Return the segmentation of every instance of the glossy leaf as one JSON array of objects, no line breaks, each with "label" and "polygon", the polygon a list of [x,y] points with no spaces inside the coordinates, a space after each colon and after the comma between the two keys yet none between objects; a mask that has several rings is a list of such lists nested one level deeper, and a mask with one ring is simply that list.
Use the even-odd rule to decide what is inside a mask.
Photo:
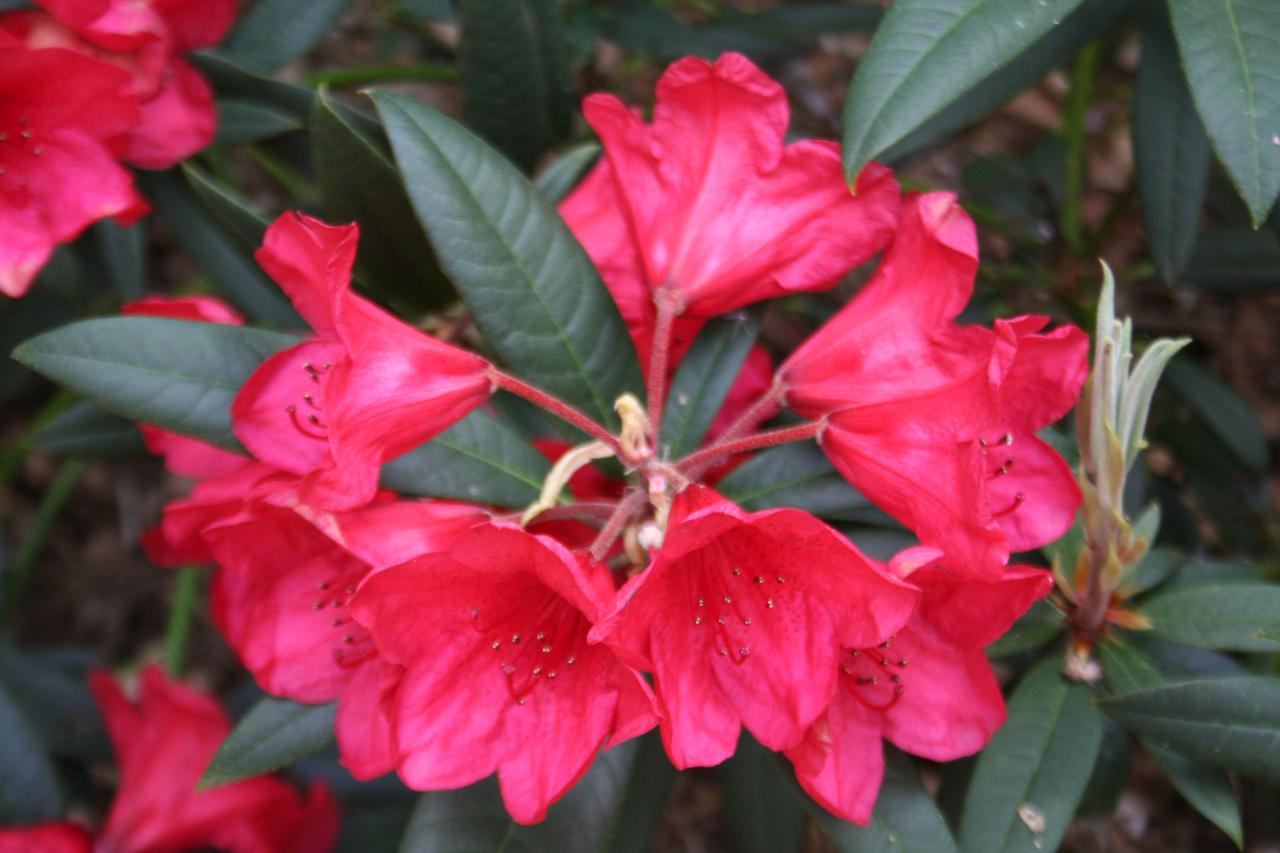
[{"label": "glossy leaf", "polygon": [[224,99],[218,103],[218,127],[214,143],[220,145],[241,145],[259,141],[302,128],[302,124],[295,115],[272,106],[253,101],[234,99]]},{"label": "glossy leaf", "polygon": [[1173,29],[1194,102],[1204,122],[1215,151],[1250,210],[1255,228],[1266,219],[1280,189],[1280,60],[1276,10],[1273,0],[1169,0]]},{"label": "glossy leaf", "polygon": [[1061,660],[1055,656],[1042,661],[1024,677],[1008,700],[1008,720],[980,755],[967,793],[960,828],[960,846],[967,853],[991,853],[1056,849],[1076,809],[1095,764],[1102,737],[1102,718],[1095,707],[1088,687],[1067,680],[1060,674]]},{"label": "glossy leaf", "polygon": [[665,458],[678,459],[697,448],[701,443],[728,394],[757,337],[758,329],[756,322],[743,312],[712,321],[705,326],[683,358],[671,383],[666,406],[661,439],[661,453]]},{"label": "glossy leaf", "polygon": [[1217,376],[1184,358],[1172,360],[1166,369],[1164,379],[1166,386],[1184,400],[1230,452],[1250,470],[1259,474],[1268,470],[1269,454],[1266,436],[1251,408]]},{"label": "glossy leaf", "polygon": [[65,807],[63,797],[51,759],[17,704],[5,688],[0,687],[0,730],[5,734],[0,739],[0,760],[5,770],[0,776],[0,824],[20,824],[59,819],[63,817]]},{"label": "glossy leaf", "polygon": [[200,788],[209,788],[279,770],[327,747],[334,739],[333,730],[337,704],[305,705],[274,697],[265,697],[252,707],[237,724],[214,756],[200,781]]},{"label": "glossy leaf", "polygon": [[792,793],[790,780],[783,775],[784,770],[775,754],[763,747],[744,731],[741,735],[734,755],[717,767],[717,776],[720,781],[725,822],[732,849],[744,853],[784,853],[801,850],[804,837],[805,815],[800,803]]},{"label": "glossy leaf", "polygon": [[563,153],[534,179],[534,185],[551,203],[558,204],[573,190],[587,171],[596,161],[601,151],[600,143],[589,141],[577,145]]},{"label": "glossy leaf", "polygon": [[40,427],[32,437],[30,445],[42,451],[71,457],[112,458],[118,459],[144,453],[145,449],[140,432],[134,423],[107,411],[92,402],[80,401]]},{"label": "glossy leaf", "polygon": [[263,72],[273,71],[306,54],[316,43],[330,32],[339,19],[352,4],[354,0],[259,0],[242,16],[222,47],[224,53],[247,66]]},{"label": "glossy leaf", "polygon": [[230,404],[243,383],[264,359],[297,341],[292,336],[251,328],[150,317],[114,317],[84,320],[38,336],[16,348],[13,358],[118,415],[140,422],[149,423],[225,447],[239,447],[231,433]]},{"label": "glossy leaf", "polygon": [[1141,612],[1151,620],[1153,636],[1201,648],[1264,652],[1280,651],[1280,585],[1271,584],[1228,583],[1186,587],[1159,594],[1143,602]]},{"label": "glossy leaf", "polygon": [[109,220],[103,220],[93,227],[96,251],[106,277],[123,300],[128,301],[142,297],[146,289],[146,226],[139,222],[129,227],[122,227]]},{"label": "glossy leaf", "polygon": [[1280,280],[1280,233],[1267,229],[1256,231],[1246,226],[1222,226],[1209,228],[1199,234],[1195,242],[1183,279],[1199,289],[1227,293],[1271,292]]},{"label": "glossy leaf", "polygon": [[1189,262],[1206,192],[1211,159],[1209,141],[1182,74],[1175,43],[1167,21],[1162,15],[1151,21],[1143,31],[1141,60],[1135,84],[1132,129],[1134,154],[1143,220],[1151,253],[1164,280],[1174,281]]},{"label": "glossy leaf", "polygon": [[458,19],[461,29],[459,56],[464,122],[528,173],[543,153],[568,132],[573,113],[566,49],[560,31],[555,0],[458,0]]},{"label": "glossy leaf", "polygon": [[1254,676],[1185,679],[1100,700],[1102,710],[1134,732],[1158,745],[1181,753],[1191,759],[1230,769],[1274,783],[1280,783],[1280,717],[1274,711],[1280,704],[1280,679]]},{"label": "glossy leaf", "polygon": [[989,657],[996,658],[1033,651],[1043,646],[1061,633],[1064,625],[1064,614],[1047,601],[1042,600],[1037,602],[1013,624],[1007,632],[987,648],[986,652]]},{"label": "glossy leaf", "polygon": [[834,468],[816,445],[807,442],[780,446],[760,453],[728,475],[717,487],[723,494],[749,511],[786,506],[799,508],[828,519],[859,522],[879,512],[868,500],[853,489]]},{"label": "glossy leaf", "polygon": [[900,0],[889,8],[856,72],[846,100],[843,124],[843,157],[846,174],[852,179],[866,164],[926,122],[980,82],[1012,61],[1079,5],[1082,0],[1048,0],[1031,4],[1021,0]]},{"label": "glossy leaf", "polygon": [[624,323],[592,263],[558,215],[532,185],[500,155],[448,117],[426,105],[395,93],[375,92],[374,96],[417,216],[482,335],[507,367],[540,387],[567,400],[608,426],[617,423],[612,402],[624,392],[638,393],[643,387],[636,355]]},{"label": "glossy leaf", "polygon": [[268,219],[235,191],[188,161],[182,165],[183,175],[200,200],[227,233],[236,241],[243,251],[251,255],[262,243],[265,232],[270,223]]},{"label": "glossy leaf", "polygon": [[363,279],[375,293],[417,311],[440,309],[456,298],[421,228],[417,224],[402,181],[383,146],[362,133],[339,112],[324,87],[317,94],[310,116],[311,155],[328,219],[337,222],[357,221],[361,228],[357,263]]}]

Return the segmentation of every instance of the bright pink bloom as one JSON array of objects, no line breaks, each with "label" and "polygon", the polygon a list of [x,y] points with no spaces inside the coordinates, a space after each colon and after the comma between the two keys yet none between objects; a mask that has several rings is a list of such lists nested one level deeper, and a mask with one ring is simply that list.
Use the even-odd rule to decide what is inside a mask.
[{"label": "bright pink bloom", "polygon": [[876,645],[901,627],[915,606],[917,593],[864,556],[841,535],[807,513],[789,508],[749,514],[709,489],[693,485],[675,498],[664,542],[648,569],[630,580],[619,593],[616,611],[592,631],[592,641],[604,640],[655,676],[663,739],[673,763],[679,768],[717,764],[733,754],[743,724],[763,744],[776,751],[794,746],[831,701],[840,648]]},{"label": "bright pink bloom", "polygon": [[123,72],[84,56],[62,49],[32,50],[4,32],[0,24],[0,292],[15,297],[24,294],[57,245],[71,241],[91,223],[108,217],[127,224],[146,212],[146,205],[135,191],[131,175],[116,162],[130,129],[138,122],[138,108],[127,93],[128,77]]},{"label": "bright pink bloom", "polygon": [[[1044,570],[1012,566],[995,582],[963,580],[947,572],[934,559],[938,552],[922,548],[904,552],[893,566],[908,573],[908,580],[922,589],[919,608],[902,630],[879,645],[846,648],[840,660],[839,685],[828,711],[813,724],[802,744],[786,751],[802,787],[824,807],[844,819],[866,824],[873,808],[883,773],[882,737],[911,754],[946,762],[981,750],[1006,718],[1004,700],[983,649],[1005,632],[1026,609],[1052,589],[1052,576]],[[924,566],[913,570],[908,562],[923,552]]]},{"label": "bright pink bloom", "polygon": [[308,704],[340,700],[336,729],[344,763],[358,778],[371,778],[389,771],[395,765],[385,716],[381,711],[383,693],[398,683],[399,669],[381,662],[367,630],[351,619],[346,606],[359,586],[376,571],[449,546],[456,536],[487,517],[480,508],[463,504],[424,501],[383,503],[349,513],[324,513],[298,504],[289,480],[260,487],[236,518],[206,528],[201,532],[220,568],[211,595],[215,622],[265,692]]},{"label": "bright pink bloom", "polygon": [[298,213],[285,213],[272,224],[256,257],[262,266],[280,284],[318,336],[275,355],[260,366],[242,388],[232,407],[235,434],[258,459],[305,477],[300,490],[302,502],[333,509],[350,509],[367,502],[374,496],[380,465],[426,442],[483,403],[491,391],[487,362],[479,356],[436,340],[416,330],[351,291],[350,278],[359,233],[356,225],[332,226]]},{"label": "bright pink bloom", "polygon": [[121,308],[121,314],[127,316],[149,316],[232,325],[243,325],[245,320],[242,314],[222,300],[216,297],[200,295],[178,296],[153,295],[130,302]]},{"label": "bright pink bloom", "polygon": [[65,822],[52,822],[15,828],[0,829],[0,853],[91,853],[93,840],[91,835],[85,830],[77,825]]},{"label": "bright pink bloom", "polygon": [[897,238],[868,287],[790,356],[780,372],[791,408],[807,417],[830,417],[820,442],[835,465],[855,487],[918,534],[924,544],[946,550],[949,568],[973,576],[994,579],[1012,551],[1039,547],[1069,528],[1080,496],[1068,467],[1034,432],[1064,416],[1074,403],[1087,373],[1087,336],[1071,325],[1042,336],[1047,317],[1023,317],[998,322],[993,330],[953,322],[970,297],[977,266],[977,242],[972,222],[949,193],[931,193],[908,200]]},{"label": "bright pink bloom", "polygon": [[506,808],[517,822],[533,823],[585,773],[599,751],[647,731],[655,722],[651,695],[643,679],[603,646],[587,644],[590,626],[611,603],[615,589],[605,567],[574,555],[552,538],[528,533],[513,525],[494,523],[477,526],[457,539],[446,553],[428,555],[375,575],[364,584],[349,607],[355,618],[369,629],[382,657],[404,668],[404,677],[391,703],[392,723],[399,756],[398,773],[414,789],[431,790],[462,787],[497,772]]},{"label": "bright pink bloom", "polygon": [[35,47],[64,47],[107,62],[127,72],[131,78],[130,93],[140,106],[140,122],[130,135],[124,156],[127,161],[142,168],[165,169],[205,147],[213,140],[217,121],[212,91],[198,72],[181,57],[184,53],[219,42],[234,20],[236,0],[37,0],[50,14],[20,13],[6,17],[1,25]]},{"label": "bright pink bloom", "polygon": [[281,475],[277,468],[245,459],[246,464],[228,473],[200,480],[187,498],[170,502],[165,508],[161,524],[142,535],[141,544],[149,560],[159,566],[173,568],[186,564],[205,564],[213,562],[213,555],[202,534],[207,528],[235,517],[241,512],[247,496],[265,480]]},{"label": "bright pink bloom", "polygon": [[324,851],[331,848],[337,835],[337,811],[330,794],[322,785],[313,786],[306,800],[282,780],[266,775],[202,791],[195,790],[201,774],[232,727],[219,706],[209,697],[168,678],[157,667],[149,667],[141,673],[141,694],[138,703],[130,702],[110,675],[100,672],[91,675],[90,685],[105,719],[119,770],[119,790],[93,849],[98,853],[177,853],[211,846],[234,853],[267,853]]},{"label": "bright pink bloom", "polygon": [[881,249],[892,237],[899,201],[898,189],[888,169],[873,163],[862,172],[851,192],[843,173],[836,143],[810,140],[784,144],[790,114],[784,89],[740,54],[727,53],[713,64],[691,56],[669,66],[658,83],[653,122],[650,126],[612,95],[588,96],[582,111],[603,142],[606,157],[561,206],[561,212],[598,267],[628,324],[644,365],[648,363],[654,316],[653,291],[666,284],[682,294],[685,320],[677,324],[677,337],[691,339],[698,321],[758,301],[797,292],[825,289]]}]

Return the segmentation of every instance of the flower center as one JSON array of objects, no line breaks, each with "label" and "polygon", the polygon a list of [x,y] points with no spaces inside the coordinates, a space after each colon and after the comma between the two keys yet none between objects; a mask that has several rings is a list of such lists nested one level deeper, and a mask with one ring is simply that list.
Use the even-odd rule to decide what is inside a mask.
[{"label": "flower center", "polygon": [[590,626],[578,610],[555,594],[548,591],[542,602],[531,609],[523,596],[515,597],[521,606],[511,609],[473,607],[471,611],[473,629],[482,636],[506,680],[510,697],[518,705],[524,706],[535,689],[549,689],[569,676],[587,648],[586,637]]},{"label": "flower center", "polygon": [[357,666],[375,654],[376,650],[368,630],[351,619],[345,608],[363,576],[363,571],[336,575],[330,580],[319,583],[315,588],[317,595],[312,607],[322,618],[326,619],[333,638],[332,654],[336,664],[344,668]]},{"label": "flower center", "polygon": [[903,673],[909,662],[908,658],[892,651],[893,637],[876,647],[867,649],[851,649],[843,652],[841,662],[841,683],[851,696],[868,708],[877,711],[887,711],[897,704],[904,692]]},{"label": "flower center", "polygon": [[284,409],[295,429],[306,438],[321,441],[327,441],[327,428],[321,417],[323,410],[323,379],[331,368],[333,363],[325,361],[318,368],[309,361],[303,361],[300,368],[307,374],[314,386],[312,390],[302,394],[298,402],[285,405]]},{"label": "flower center", "polygon": [[[988,479],[992,480],[1006,476],[1012,469],[1015,463],[1016,457],[1012,449],[1014,438],[1012,434],[1007,432],[994,439],[979,438],[978,443],[981,455],[986,461]],[[1009,505],[993,512],[993,518],[998,518],[1009,514],[1020,508],[1026,499],[1025,494],[1017,491]]]},{"label": "flower center", "polygon": [[16,125],[0,126],[0,194],[11,204],[17,207],[24,207],[30,202],[31,196],[24,166],[29,167],[23,161],[27,158],[40,158],[44,153],[43,145],[32,130],[28,118],[22,115]]},{"label": "flower center", "polygon": [[767,618],[777,607],[780,594],[786,591],[787,578],[782,575],[747,574],[740,565],[723,569],[710,569],[703,574],[705,582],[702,589],[694,592],[693,609],[693,624],[710,632],[717,655],[740,665],[752,654],[751,637],[753,627],[762,618]]}]

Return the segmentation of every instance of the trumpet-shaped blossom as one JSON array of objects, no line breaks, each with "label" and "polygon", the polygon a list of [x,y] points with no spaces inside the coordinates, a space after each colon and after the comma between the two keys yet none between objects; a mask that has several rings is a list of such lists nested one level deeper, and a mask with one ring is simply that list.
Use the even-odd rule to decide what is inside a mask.
[{"label": "trumpet-shaped blossom", "polygon": [[885,640],[902,626],[915,606],[917,593],[860,553],[847,539],[804,511],[785,509],[748,513],[707,488],[691,486],[675,498],[664,542],[647,569],[622,587],[615,611],[592,631],[592,641],[606,640],[636,666],[652,672],[662,717],[661,732],[669,755],[677,768],[720,763],[733,753],[743,724],[765,746],[777,750],[794,746],[831,701],[840,648],[872,646]]},{"label": "trumpet-shaped blossom", "polygon": [[844,648],[838,665],[838,687],[828,709],[811,727],[802,743],[786,751],[802,787],[831,813],[864,825],[869,819],[883,775],[883,738],[907,752],[937,761],[949,761],[980,751],[1006,718],[1004,700],[983,649],[1001,635],[1029,606],[1052,590],[1052,576],[1045,570],[1011,566],[999,580],[989,582],[957,578],[937,563],[935,550],[922,548],[904,552],[895,564],[921,592],[919,607],[902,629],[879,645]]},{"label": "trumpet-shaped blossom", "polygon": [[461,787],[497,772],[506,808],[518,822],[533,823],[585,773],[599,751],[647,731],[656,722],[651,695],[643,679],[604,646],[588,644],[590,626],[612,602],[614,590],[606,568],[573,553],[553,539],[498,522],[479,525],[456,539],[447,552],[424,556],[370,577],[348,608],[371,633],[381,656],[404,669],[403,678],[389,703],[400,776],[414,789],[430,790]]},{"label": "trumpet-shaped blossom", "polygon": [[659,80],[651,125],[610,94],[588,96],[582,110],[604,145],[605,158],[561,206],[561,213],[602,272],[647,366],[655,318],[654,291],[663,287],[676,290],[684,320],[677,323],[676,337],[690,341],[701,320],[763,299],[826,288],[884,247],[891,240],[899,203],[898,188],[887,168],[870,164],[850,188],[843,175],[837,144],[825,141],[783,142],[790,114],[784,89],[740,54],[727,53],[713,63],[691,57],[674,62]]},{"label": "trumpet-shaped blossom", "polygon": [[977,242],[972,222],[949,193],[932,193],[908,200],[897,237],[869,286],[789,357],[780,372],[789,406],[804,416],[829,418],[820,442],[835,465],[854,486],[918,534],[924,544],[945,549],[952,570],[994,579],[1012,551],[1037,547],[1055,539],[1070,526],[1080,495],[1067,466],[1034,432],[1060,418],[1075,402],[1086,374],[1087,337],[1070,325],[1039,335],[1048,318],[1022,316],[987,329],[953,322],[970,297],[977,266]]},{"label": "trumpet-shaped blossom", "polygon": [[359,233],[356,225],[332,226],[298,213],[285,213],[271,225],[255,258],[283,288],[317,336],[273,356],[260,366],[241,389],[232,406],[234,432],[256,458],[305,477],[300,487],[301,502],[332,509],[352,509],[374,497],[380,465],[426,442],[483,403],[492,389],[486,361],[479,356],[436,340],[416,330],[350,290],[350,277]]},{"label": "trumpet-shaped blossom", "polygon": [[117,161],[138,118],[138,106],[127,93],[128,75],[108,65],[65,49],[31,49],[5,31],[0,15],[0,292],[15,297],[24,294],[57,245],[71,241],[93,222],[108,218],[128,224],[148,209],[133,187],[132,177]]},{"label": "trumpet-shaped blossom", "polygon": [[50,824],[0,832],[0,851],[36,851],[56,853],[93,850],[97,853],[181,853],[210,847],[234,853],[323,853],[335,843],[339,821],[334,801],[325,786],[314,784],[305,800],[285,781],[265,775],[205,790],[197,790],[198,779],[232,728],[226,716],[213,699],[165,676],[156,666],[142,670],[139,701],[131,702],[107,673],[97,672],[90,675],[90,687],[104,718],[115,753],[120,785],[103,826],[92,840],[87,832],[71,824]]}]

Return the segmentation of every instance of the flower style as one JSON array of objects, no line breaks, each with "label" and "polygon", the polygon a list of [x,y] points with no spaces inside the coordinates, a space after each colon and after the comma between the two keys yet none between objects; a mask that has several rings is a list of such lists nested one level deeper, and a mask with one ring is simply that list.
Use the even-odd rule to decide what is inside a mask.
[{"label": "flower style", "polygon": [[129,93],[139,105],[140,119],[129,135],[123,155],[127,162],[146,169],[166,169],[207,146],[213,140],[217,121],[212,91],[201,75],[182,58],[185,53],[217,43],[225,34],[235,17],[236,0],[36,0],[47,12],[15,13],[0,19],[0,25],[35,47],[61,47],[91,56],[130,74]]},{"label": "flower style", "polygon": [[852,484],[932,546],[946,550],[949,568],[967,575],[995,579],[1012,551],[1040,547],[1068,529],[1080,497],[1066,464],[1034,432],[1062,417],[1076,401],[1086,373],[1087,337],[1071,325],[1039,335],[1048,318],[1028,316],[997,322],[992,330],[953,322],[970,297],[977,266],[977,242],[972,222],[949,193],[932,193],[908,199],[897,238],[870,284],[786,360],[779,374],[787,405],[804,416],[829,420],[819,440],[834,464]]},{"label": "flower style", "polygon": [[71,241],[93,222],[110,217],[126,225],[146,212],[146,205],[134,189],[132,177],[117,161],[138,118],[138,106],[127,94],[127,74],[90,58],[62,49],[30,49],[0,28],[0,292],[15,298],[24,294],[57,245]]},{"label": "flower style", "polygon": [[591,638],[614,646],[636,666],[654,672],[664,742],[673,763],[680,768],[718,764],[733,754],[743,724],[764,745],[776,751],[794,746],[831,701],[840,648],[874,646],[902,627],[916,603],[917,593],[861,554],[849,541],[807,513],[792,508],[748,513],[707,488],[693,485],[675,498],[664,542],[648,568],[621,588],[615,611],[592,631]]},{"label": "flower style", "polygon": [[0,832],[0,851],[48,851],[58,853],[93,850],[97,853],[172,853],[212,847],[232,853],[314,853],[331,849],[337,837],[338,815],[330,793],[321,784],[314,785],[305,800],[280,778],[261,776],[206,790],[196,790],[200,775],[232,728],[220,707],[209,697],[165,676],[157,667],[149,667],[142,671],[140,702],[132,703],[108,674],[99,671],[90,675],[90,687],[105,719],[119,770],[119,788],[104,825],[92,840],[87,832],[69,823],[49,824]]},{"label": "flower style", "polygon": [[455,540],[447,552],[424,556],[369,578],[347,608],[371,632],[381,656],[404,669],[403,679],[389,702],[400,776],[414,789],[428,790],[461,787],[497,772],[504,802],[515,821],[534,823],[586,772],[600,748],[614,745],[649,730],[656,723],[651,694],[642,678],[602,645],[588,644],[588,630],[613,599],[613,585],[605,567],[574,554],[550,537],[528,533],[510,524],[495,522],[477,526]]},{"label": "flower style", "polygon": [[898,189],[889,170],[873,163],[858,176],[852,191],[844,178],[836,143],[810,140],[784,144],[790,114],[784,90],[741,54],[727,53],[713,63],[690,57],[670,65],[658,83],[653,122],[649,125],[613,96],[600,94],[587,97],[582,110],[604,145],[605,157],[559,209],[596,264],[626,320],[644,365],[648,365],[655,324],[655,294],[668,290],[685,319],[675,325],[678,339],[691,340],[702,320],[763,299],[826,288],[885,246],[892,236],[899,203]]},{"label": "flower style", "polygon": [[919,607],[901,630],[879,645],[846,648],[840,657],[838,686],[828,711],[813,724],[802,743],[786,751],[802,787],[827,810],[849,821],[868,823],[883,774],[882,738],[913,754],[938,761],[949,761],[980,751],[1006,719],[1004,700],[983,649],[1006,631],[1016,618],[1053,588],[1049,571],[1013,566],[994,582],[967,580],[952,575],[937,562],[935,549],[917,548],[901,553],[892,568],[922,590]]},{"label": "flower style", "polygon": [[358,237],[357,226],[332,226],[298,213],[285,213],[270,226],[256,258],[281,286],[318,336],[273,356],[260,366],[241,389],[232,406],[234,433],[257,459],[305,477],[300,488],[301,502],[331,509],[352,509],[373,499],[380,465],[426,442],[483,403],[492,391],[487,362],[478,356],[436,340],[416,330],[351,291],[350,278]]}]

